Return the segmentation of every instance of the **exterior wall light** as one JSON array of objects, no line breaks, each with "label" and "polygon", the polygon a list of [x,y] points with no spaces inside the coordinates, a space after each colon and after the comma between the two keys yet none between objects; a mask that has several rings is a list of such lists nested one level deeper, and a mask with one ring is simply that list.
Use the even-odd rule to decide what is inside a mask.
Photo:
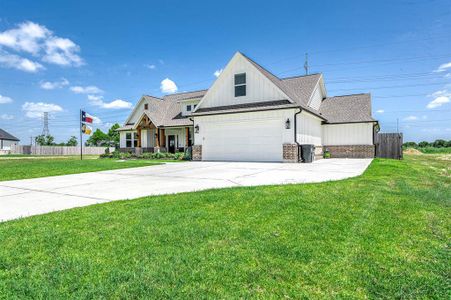
[{"label": "exterior wall light", "polygon": [[289,118],[288,117],[285,123],[285,127],[286,129],[290,129],[291,128],[291,124],[289,123],[291,123]]},{"label": "exterior wall light", "polygon": [[195,133],[199,133],[199,125],[198,124],[194,127],[195,129]]}]

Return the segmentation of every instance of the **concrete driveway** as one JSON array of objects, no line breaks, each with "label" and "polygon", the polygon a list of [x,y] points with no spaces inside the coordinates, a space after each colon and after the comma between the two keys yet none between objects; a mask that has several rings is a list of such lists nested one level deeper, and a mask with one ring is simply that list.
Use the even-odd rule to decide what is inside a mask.
[{"label": "concrete driveway", "polygon": [[371,159],[329,159],[316,161],[311,164],[255,163],[235,162],[200,162],[170,163],[162,165],[70,175],[0,182],[0,221],[8,220],[60,210],[123,199],[131,199],[144,196],[196,191],[214,188],[279,184],[318,182],[343,179],[360,175],[370,165]]}]

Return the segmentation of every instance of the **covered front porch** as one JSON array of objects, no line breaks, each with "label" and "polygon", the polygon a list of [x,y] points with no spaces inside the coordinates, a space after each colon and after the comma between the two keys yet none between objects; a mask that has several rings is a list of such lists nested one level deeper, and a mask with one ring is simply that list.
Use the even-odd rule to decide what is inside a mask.
[{"label": "covered front porch", "polygon": [[130,131],[125,131],[121,132],[121,151],[128,152],[142,153],[145,152],[168,152],[170,153],[183,152],[192,145],[193,127],[191,126],[176,126],[172,127],[156,126],[146,114],[143,115],[136,124],[132,127]]}]

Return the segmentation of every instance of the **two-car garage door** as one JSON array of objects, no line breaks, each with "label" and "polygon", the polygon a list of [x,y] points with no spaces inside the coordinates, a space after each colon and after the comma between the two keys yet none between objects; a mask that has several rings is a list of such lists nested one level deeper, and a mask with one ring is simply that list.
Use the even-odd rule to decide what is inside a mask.
[{"label": "two-car garage door", "polygon": [[282,161],[282,131],[283,125],[280,120],[271,119],[267,120],[263,120],[216,122],[210,126],[203,126],[204,133],[202,143],[202,156],[203,160],[231,161]]}]

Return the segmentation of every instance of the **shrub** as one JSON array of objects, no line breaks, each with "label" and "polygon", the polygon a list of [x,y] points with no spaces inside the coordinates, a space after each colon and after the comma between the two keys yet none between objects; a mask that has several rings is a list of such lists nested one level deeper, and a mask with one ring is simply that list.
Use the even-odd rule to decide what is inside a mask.
[{"label": "shrub", "polygon": [[183,158],[183,160],[192,160],[192,147],[188,147],[185,151]]}]

